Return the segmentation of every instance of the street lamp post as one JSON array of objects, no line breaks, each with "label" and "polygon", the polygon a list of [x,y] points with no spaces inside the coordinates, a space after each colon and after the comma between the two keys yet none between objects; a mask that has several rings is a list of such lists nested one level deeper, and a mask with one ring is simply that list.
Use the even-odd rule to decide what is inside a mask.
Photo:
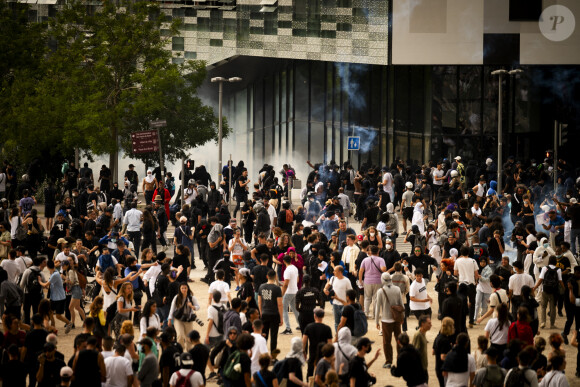
[{"label": "street lamp post", "polygon": [[222,180],[222,122],[223,86],[223,82],[228,82],[233,83],[242,81],[242,78],[236,77],[225,78],[223,77],[215,77],[210,79],[212,83],[219,83],[219,99],[218,116],[219,114],[218,123],[218,186]]},{"label": "street lamp post", "polygon": [[498,110],[498,146],[497,169],[497,191],[499,196],[501,194],[502,186],[502,162],[503,164],[502,155],[503,150],[502,137],[503,136],[502,129],[502,105],[503,101],[502,90],[503,77],[508,71],[501,69],[492,72],[491,75],[499,75],[499,87]]}]

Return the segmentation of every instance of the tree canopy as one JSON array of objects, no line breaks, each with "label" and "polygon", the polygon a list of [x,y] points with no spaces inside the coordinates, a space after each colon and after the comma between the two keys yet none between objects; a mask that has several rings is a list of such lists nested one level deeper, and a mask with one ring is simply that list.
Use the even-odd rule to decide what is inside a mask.
[{"label": "tree canopy", "polygon": [[[130,133],[149,128],[150,120],[161,119],[167,120],[167,127],[161,129],[162,149],[166,160],[173,162],[185,155],[185,151],[217,138],[218,119],[212,107],[205,106],[197,95],[197,90],[206,77],[205,63],[200,61],[187,61],[172,64],[172,54],[167,48],[171,37],[178,34],[179,21],[168,22],[156,3],[142,2],[105,2],[91,13],[81,1],[68,2],[47,24],[28,23],[26,4],[11,3],[10,7],[0,1],[0,75],[3,79],[0,94],[0,134],[4,140],[4,151],[16,150],[20,161],[26,162],[44,155],[70,155],[76,147],[90,155],[110,155],[111,169],[115,169],[119,150],[131,155]],[[158,157],[151,154],[131,156],[144,160]],[[224,135],[230,132],[226,122],[224,126]],[[170,32],[162,34],[162,28]]]}]

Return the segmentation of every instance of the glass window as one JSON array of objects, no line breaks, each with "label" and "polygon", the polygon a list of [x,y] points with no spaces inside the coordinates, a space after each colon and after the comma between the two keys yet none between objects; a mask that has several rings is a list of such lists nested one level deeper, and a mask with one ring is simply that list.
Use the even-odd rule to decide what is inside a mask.
[{"label": "glass window", "polygon": [[197,59],[197,53],[195,52],[190,52],[186,51],[184,55],[184,58],[194,60],[192,59]]},{"label": "glass window", "polygon": [[434,134],[443,133],[454,133],[457,125],[457,68],[454,66],[436,66],[433,68],[432,83],[432,93],[433,97],[432,102],[432,129]]},{"label": "glass window", "polygon": [[307,62],[301,61],[296,63],[295,69],[296,73],[296,82],[294,83],[295,91],[295,120],[302,120],[307,121],[309,117],[308,118],[308,114],[309,84],[308,86],[309,78],[309,63]]},{"label": "glass window", "polygon": [[223,45],[223,40],[221,39],[210,39],[210,46],[215,47],[222,47]]},{"label": "glass window", "polygon": [[397,66],[395,69],[395,97],[396,95],[395,104],[395,130],[400,131],[409,131],[410,97],[410,71],[408,66]]},{"label": "glass window", "polygon": [[[324,128],[324,124],[321,122],[311,122],[310,143],[310,153],[309,157],[311,157],[318,162],[327,161],[324,158],[324,134],[325,136]],[[328,155],[325,156],[328,157]]]},{"label": "glass window", "polygon": [[405,161],[407,160],[409,147],[408,146],[408,135],[405,133],[395,133],[394,139],[395,143],[394,155],[397,159],[401,159]]},{"label": "glass window", "polygon": [[461,66],[459,74],[459,123],[460,135],[480,135],[482,122],[481,117],[481,75],[482,68],[478,66]]},{"label": "glass window", "polygon": [[424,91],[424,68],[421,66],[412,66],[410,69],[410,81],[409,118],[409,131],[416,133],[423,133],[425,124],[424,119],[425,100]]},{"label": "glass window", "polygon": [[172,40],[172,50],[175,51],[183,51],[184,49],[184,38],[182,37],[173,37]]}]

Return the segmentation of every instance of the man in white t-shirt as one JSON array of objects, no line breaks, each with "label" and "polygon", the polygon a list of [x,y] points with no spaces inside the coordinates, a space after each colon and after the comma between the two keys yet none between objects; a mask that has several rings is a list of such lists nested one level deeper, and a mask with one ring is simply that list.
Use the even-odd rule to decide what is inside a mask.
[{"label": "man in white t-shirt", "polygon": [[283,275],[284,281],[282,289],[283,300],[283,318],[286,328],[281,334],[292,334],[292,329],[291,331],[288,311],[288,307],[292,308],[298,326],[300,321],[298,319],[299,313],[296,307],[296,294],[298,291],[298,281],[299,275],[297,267],[291,264],[292,259],[289,255],[285,255],[283,261],[283,262],[286,267]]},{"label": "man in white t-shirt", "polygon": [[457,352],[456,356],[454,352],[458,351],[459,347],[468,351],[469,343],[469,336],[465,333],[461,333],[457,336],[456,345],[449,354],[447,354],[448,359],[443,364],[443,375],[446,380],[445,387],[457,387],[470,386],[475,376],[476,368],[475,360],[472,354],[467,353],[467,369],[463,372],[455,372],[451,371],[457,365],[454,360],[458,358],[458,356],[465,356]]},{"label": "man in white t-shirt", "polygon": [[65,245],[62,252],[58,254],[55,258],[55,264],[58,268],[59,267],[61,266],[62,262],[67,261],[71,256],[74,260],[75,264],[78,264],[78,259],[76,255],[77,254],[72,253],[69,245]]},{"label": "man in white t-shirt", "polygon": [[387,167],[386,166],[382,168],[382,169],[384,173],[382,177],[383,190],[387,193],[388,193],[390,197],[390,201],[393,202],[395,201],[394,192],[394,180],[392,174],[389,172]]},{"label": "man in white t-shirt", "polygon": [[419,268],[415,270],[415,280],[411,285],[409,291],[410,300],[409,305],[411,313],[416,316],[417,320],[422,315],[428,315],[430,318],[432,314],[431,308],[431,304],[432,300],[427,292],[427,283],[423,277],[424,273],[422,269]]},{"label": "man in white t-shirt", "polygon": [[556,267],[557,261],[556,256],[550,256],[549,258],[548,265],[543,267],[541,270],[540,275],[533,289],[535,291],[543,282],[548,281],[544,285],[541,292],[540,313],[539,319],[541,328],[545,328],[547,304],[550,304],[550,321],[551,325],[550,329],[555,329],[556,307],[556,302],[558,294],[558,289],[552,290],[548,288],[548,282],[553,282],[551,278],[553,274],[557,275],[558,286],[565,289],[562,279],[562,274],[561,269]]},{"label": "man in white t-shirt", "polygon": [[16,255],[16,250],[10,250],[8,254],[8,259],[4,259],[0,264],[0,265],[7,273],[8,277],[8,281],[16,283],[18,276],[24,272],[20,270],[20,265],[15,261]]},{"label": "man in white t-shirt", "polygon": [[493,313],[493,317],[497,319],[497,308],[500,304],[504,303],[507,305],[509,302],[509,298],[505,289],[501,288],[501,280],[499,276],[495,274],[490,276],[490,283],[493,289],[493,293],[490,295],[489,302],[489,308],[484,315],[477,319],[477,323],[479,323],[488,317]]},{"label": "man in white t-shirt", "polygon": [[469,257],[469,247],[463,245],[460,250],[460,255],[457,259],[454,266],[454,274],[458,279],[459,284],[464,283],[468,285],[469,311],[469,327],[472,328],[474,323],[475,309],[476,283],[479,277],[478,266],[477,262],[473,259]]},{"label": "man in white t-shirt", "polygon": [[208,304],[211,304],[213,301],[213,295],[215,291],[219,291],[221,294],[221,298],[220,303],[226,307],[228,300],[231,301],[230,288],[229,284],[224,281],[225,277],[224,271],[220,269],[216,273],[216,280],[210,284],[208,291],[209,297]]},{"label": "man in white t-shirt", "polygon": [[342,315],[343,308],[347,304],[346,299],[346,294],[347,290],[352,289],[352,285],[349,279],[344,276],[344,269],[341,265],[334,267],[334,276],[329,280],[325,286],[324,291],[326,295],[331,297],[332,302],[335,326],[335,331],[337,331]]},{"label": "man in white t-shirt", "polygon": [[515,274],[511,275],[509,279],[509,283],[508,287],[509,291],[509,296],[511,300],[512,312],[512,316],[517,316],[517,311],[522,301],[521,292],[522,287],[525,286],[532,288],[534,287],[534,281],[532,276],[524,272],[523,266],[524,267],[523,263],[519,261],[515,261],[512,265],[515,271]]},{"label": "man in white t-shirt", "polygon": [[106,369],[106,387],[125,387],[133,385],[133,373],[131,361],[124,357],[126,349],[122,344],[117,344],[115,347],[115,355],[104,360]]},{"label": "man in white t-shirt", "polygon": [[221,302],[221,293],[217,290],[213,292],[212,298],[213,302],[211,302],[208,308],[208,321],[206,335],[204,342],[207,345],[211,348],[218,344],[222,340],[224,332],[220,333],[217,328],[219,325],[219,316],[220,310],[225,315],[226,310],[225,306]]},{"label": "man in white t-shirt", "polygon": [[253,321],[252,325],[253,327],[253,333],[250,334],[254,337],[254,345],[251,351],[251,373],[252,375],[260,370],[259,359],[261,355],[265,353],[269,353],[266,340],[262,335],[263,322],[259,319]]},{"label": "man in white t-shirt", "polygon": [[204,382],[203,377],[200,372],[193,370],[193,360],[192,356],[189,352],[185,352],[180,355],[179,359],[180,365],[180,369],[172,374],[169,381],[169,385],[172,387],[177,386],[180,379],[189,377],[189,385],[192,387],[196,387],[203,386]]},{"label": "man in white t-shirt", "polygon": [[15,260],[19,267],[21,271],[23,274],[25,270],[32,265],[33,261],[31,258],[26,256],[25,254],[26,250],[24,246],[18,246],[16,250],[16,258]]}]

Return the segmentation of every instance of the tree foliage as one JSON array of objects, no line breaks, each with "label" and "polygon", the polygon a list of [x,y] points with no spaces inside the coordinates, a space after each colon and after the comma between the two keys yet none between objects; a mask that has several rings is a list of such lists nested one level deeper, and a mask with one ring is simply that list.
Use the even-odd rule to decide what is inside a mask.
[{"label": "tree foliage", "polygon": [[[149,120],[166,119],[167,127],[161,129],[162,148],[167,160],[174,161],[184,156],[186,150],[216,139],[218,121],[213,108],[204,105],[195,93],[206,77],[205,63],[198,61],[186,61],[180,64],[172,63],[171,53],[167,48],[171,36],[178,34],[178,22],[167,22],[157,3],[143,2],[106,2],[94,12],[87,12],[87,6],[78,1],[68,2],[45,26],[26,22],[22,15],[8,12],[5,4],[0,6],[1,25],[6,20],[14,20],[10,26],[0,26],[2,32],[6,28],[8,32],[0,36],[0,60],[0,74],[5,78],[11,73],[10,82],[4,82],[0,99],[0,130],[7,149],[19,149],[26,159],[30,160],[47,151],[53,154],[69,154],[76,146],[86,153],[98,155],[111,154],[111,164],[115,165],[119,149],[131,154],[130,132],[148,129]],[[134,158],[151,159],[152,154]],[[26,57],[35,58],[27,65]],[[19,39],[30,40],[18,45]],[[230,131],[224,124],[224,135]],[[162,35],[161,28],[170,32]],[[8,45],[11,50],[1,50]]]}]

